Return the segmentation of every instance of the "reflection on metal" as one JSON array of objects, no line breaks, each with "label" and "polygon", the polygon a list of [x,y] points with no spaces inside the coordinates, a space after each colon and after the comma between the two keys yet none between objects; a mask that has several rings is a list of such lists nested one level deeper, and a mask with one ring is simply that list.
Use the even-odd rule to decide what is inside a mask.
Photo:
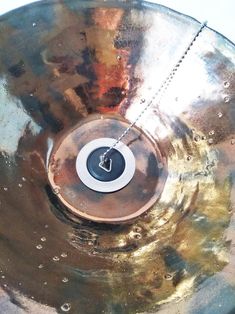
[{"label": "reflection on metal", "polygon": [[[156,145],[140,130],[136,128],[131,131],[128,136],[126,142],[126,147],[119,146],[116,147],[125,153],[130,161],[121,176],[116,180],[112,182],[101,182],[97,180],[89,181],[83,184],[85,168],[84,163],[77,159],[77,155],[84,152],[87,143],[91,143],[95,140],[103,138],[108,135],[114,138],[117,133],[122,133],[128,125],[128,123],[119,119],[114,119],[107,115],[101,119],[100,116],[92,115],[89,119],[83,119],[81,123],[75,126],[73,130],[69,129],[63,137],[59,132],[60,138],[51,155],[48,171],[48,175],[50,183],[57,196],[66,207],[73,213],[90,220],[100,222],[115,223],[126,222],[132,220],[142,214],[152,206],[157,201],[163,189],[166,178],[166,168],[165,161],[162,157]],[[112,194],[103,194],[99,192],[116,192]],[[96,185],[95,188],[91,185]]]},{"label": "reflection on metal", "polygon": [[[197,21],[163,7],[143,2],[61,1],[40,2],[0,17],[0,232],[0,263],[2,294],[0,309],[6,313],[64,313],[201,313],[226,314],[235,311],[234,163],[235,159],[235,46],[213,30],[205,29],[185,60],[160,104],[156,103],[144,116],[133,131],[138,138],[132,145],[140,146],[136,153],[140,152],[139,172],[144,176],[157,170],[164,173],[162,184],[156,188],[151,182],[139,186],[120,198],[114,193],[110,199],[87,196],[85,188],[79,199],[81,208],[87,208],[87,202],[93,202],[93,209],[103,209],[103,202],[114,204],[119,213],[126,210],[127,203],[130,209],[142,207],[149,196],[149,187],[159,193],[148,211],[124,225],[97,224],[80,218],[60,199],[64,189],[51,188],[48,176],[51,158],[61,140],[72,130],[88,121],[96,121],[97,116],[103,119],[102,127],[109,118],[119,122],[112,129],[116,139],[121,125],[133,121],[172,68],[199,25]],[[146,147],[140,143],[145,136],[152,141],[149,147],[149,162],[143,156]],[[96,134],[88,127],[80,137],[94,139]],[[59,177],[66,188],[72,177]],[[72,198],[71,190],[67,190],[67,197]],[[100,138],[106,131],[101,128]],[[158,161],[154,167],[155,153]],[[70,145],[65,153],[70,154]]]}]

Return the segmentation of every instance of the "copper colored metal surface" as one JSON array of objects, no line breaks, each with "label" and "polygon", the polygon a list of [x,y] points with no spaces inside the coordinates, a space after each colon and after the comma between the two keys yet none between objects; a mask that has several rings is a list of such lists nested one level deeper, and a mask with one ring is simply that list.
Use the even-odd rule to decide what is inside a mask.
[{"label": "copper colored metal surface", "polygon": [[[180,68],[160,104],[156,102],[139,122],[133,134],[139,130],[141,136],[132,145],[136,152],[149,157],[154,146],[153,153],[163,160],[167,170],[165,183],[151,208],[128,224],[115,225],[92,222],[75,214],[60,199],[68,197],[74,177],[64,168],[63,176],[47,178],[52,175],[51,160],[63,148],[58,145],[64,140],[70,140],[71,130],[80,130],[76,128],[96,116],[103,116],[104,122],[99,130],[103,136],[105,123],[110,115],[118,121],[116,131],[108,126],[113,137],[118,137],[123,124],[133,121],[175,64],[199,27],[199,23],[191,18],[157,5],[138,1],[39,1],[0,17],[0,252],[1,313],[109,313],[232,314],[235,309],[235,245],[234,222],[235,110],[235,46],[221,35],[208,28],[203,31]],[[131,215],[147,203],[156,187],[155,182],[143,182],[153,163],[144,160],[138,164],[139,169],[143,166],[139,190],[129,187],[118,194],[92,199],[90,190],[79,194],[84,209],[89,202],[101,218],[108,201],[117,214]],[[97,135],[88,128],[81,138],[84,142]],[[63,149],[62,166],[66,165],[71,145]],[[60,191],[50,188],[54,181],[62,185]],[[153,144],[143,144],[150,138]],[[151,191],[149,197],[145,197],[145,191]],[[76,155],[72,150],[71,159]]]},{"label": "copper colored metal surface", "polygon": [[136,168],[134,177],[128,185],[124,188],[111,194],[104,194],[92,190],[88,188],[83,184],[78,176],[75,168],[77,155],[84,145],[95,139],[104,137],[108,135],[113,138],[118,134],[122,133],[129,124],[119,119],[115,119],[115,116],[92,116],[88,119],[83,119],[82,122],[73,129],[68,131],[56,145],[51,155],[49,162],[49,179],[53,189],[61,201],[72,213],[93,221],[101,222],[118,223],[132,220],[142,214],[152,206],[158,199],[163,189],[166,177],[166,161],[163,160],[157,147],[141,130],[133,129],[126,139],[126,143],[133,153],[136,160]]}]

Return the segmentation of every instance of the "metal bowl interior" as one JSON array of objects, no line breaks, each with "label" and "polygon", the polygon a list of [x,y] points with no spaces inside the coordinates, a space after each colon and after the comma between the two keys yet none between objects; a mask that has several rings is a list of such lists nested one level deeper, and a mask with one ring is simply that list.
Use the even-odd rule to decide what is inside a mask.
[{"label": "metal bowl interior", "polygon": [[128,224],[120,225],[99,224],[79,218],[61,204],[57,194],[50,186],[48,178],[48,161],[57,141],[85,119],[107,116],[132,122],[162,83],[182,54],[200,25],[196,20],[161,6],[142,1],[53,1],[39,2],[16,10],[0,17],[0,246],[1,296],[0,311],[6,313],[123,313],[201,313],[226,314],[235,311],[235,292],[234,177],[235,141],[235,46],[221,35],[208,28],[204,29],[190,50],[161,101],[156,101],[139,121],[137,127],[152,139],[167,166],[167,178],[161,194],[148,211]]}]

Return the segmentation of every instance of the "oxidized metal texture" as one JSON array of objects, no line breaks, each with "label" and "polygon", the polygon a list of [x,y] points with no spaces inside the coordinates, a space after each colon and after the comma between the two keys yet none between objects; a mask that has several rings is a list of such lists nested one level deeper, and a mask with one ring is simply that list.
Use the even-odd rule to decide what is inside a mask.
[{"label": "oxidized metal texture", "polygon": [[183,63],[168,91],[160,103],[156,103],[137,124],[156,141],[162,155],[167,161],[168,175],[162,194],[151,210],[130,225],[117,226],[101,225],[78,219],[74,222],[64,210],[49,185],[47,171],[48,161],[56,139],[84,118],[93,114],[112,114],[133,121],[141,109],[170,71],[199,27],[198,22],[166,8],[144,2],[76,1],[42,1],[0,17],[0,174],[0,263],[2,294],[1,313],[63,313],[209,313],[232,313],[235,309],[234,158],[235,142],[235,46],[220,35],[209,29],[203,31]]},{"label": "oxidized metal texture", "polygon": [[139,216],[154,205],[159,197],[163,189],[167,174],[166,167],[166,161],[162,159],[156,144],[139,129],[133,128],[125,139],[126,144],[131,150],[135,157],[136,163],[135,173],[133,178],[126,187],[114,193],[102,193],[94,191],[86,187],[81,181],[77,174],[75,166],[78,153],[87,143],[95,139],[104,137],[108,135],[112,138],[116,138],[117,134],[122,134],[129,124],[121,119],[114,119],[113,114],[111,116],[107,115],[91,115],[62,136],[60,132],[58,141],[50,155],[50,159],[48,163],[48,177],[51,185],[54,192],[64,205],[74,214],[93,221],[108,223],[112,223],[131,222],[135,218]]}]

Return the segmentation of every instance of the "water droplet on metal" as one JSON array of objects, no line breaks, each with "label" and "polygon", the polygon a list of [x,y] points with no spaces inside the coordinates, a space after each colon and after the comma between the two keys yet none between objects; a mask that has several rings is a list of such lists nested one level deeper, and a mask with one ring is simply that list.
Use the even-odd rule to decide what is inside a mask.
[{"label": "water droplet on metal", "polygon": [[134,228],[134,232],[139,233],[141,233],[142,229],[141,227],[137,226],[135,227]]},{"label": "water droplet on metal", "polygon": [[26,182],[26,178],[24,177],[22,177],[22,181]]},{"label": "water droplet on metal", "polygon": [[60,193],[60,189],[58,188],[54,188],[53,191],[54,194],[57,195]]},{"label": "water droplet on metal", "polygon": [[72,306],[68,303],[64,303],[61,307],[61,310],[65,312],[66,312],[70,311],[71,307]]},{"label": "water droplet on metal", "polygon": [[5,276],[3,275],[0,277],[3,279],[5,279]]},{"label": "water droplet on metal", "polygon": [[59,261],[61,259],[57,256],[54,256],[53,259],[53,261]]},{"label": "water droplet on metal", "polygon": [[194,137],[194,141],[198,142],[200,139],[200,137],[201,136],[197,135]]},{"label": "water droplet on metal", "polygon": [[47,241],[46,240],[46,237],[42,237],[41,240],[43,242]]},{"label": "water droplet on metal", "polygon": [[135,235],[134,233],[134,237],[136,240],[140,240],[142,237],[142,235],[140,233],[136,233]]},{"label": "water droplet on metal", "polygon": [[44,285],[47,285],[47,282],[44,282]]},{"label": "water droplet on metal", "polygon": [[42,269],[44,266],[45,265],[41,264],[37,267],[40,269]]},{"label": "water droplet on metal", "polygon": [[120,55],[118,55],[117,58],[118,62],[119,61],[122,59]]},{"label": "water droplet on metal", "polygon": [[235,139],[231,139],[231,145],[234,145],[235,143]]},{"label": "water droplet on metal", "polygon": [[223,117],[223,113],[221,112],[220,112],[217,114],[219,118],[222,118]]},{"label": "water droplet on metal", "polygon": [[212,129],[209,133],[210,136],[214,135],[215,133],[214,129],[213,131]]},{"label": "water droplet on metal", "polygon": [[23,185],[19,183],[18,185],[20,189],[21,187],[22,189]]},{"label": "water droplet on metal", "polygon": [[229,96],[225,96],[224,98],[224,102],[227,103],[230,101],[230,97]]},{"label": "water droplet on metal", "polygon": [[44,247],[40,244],[39,244],[35,247],[39,250],[40,250]]},{"label": "water droplet on metal", "polygon": [[66,277],[64,277],[62,280],[63,283],[66,283],[70,280]]},{"label": "water droplet on metal", "polygon": [[224,87],[227,88],[230,86],[230,83],[227,81],[224,82]]},{"label": "water droplet on metal", "polygon": [[64,251],[61,255],[61,257],[66,258],[68,256],[66,252],[65,254]]},{"label": "water droplet on metal", "polygon": [[37,25],[35,22],[31,25],[34,27],[38,26]]},{"label": "water droplet on metal", "polygon": [[168,273],[164,275],[164,278],[167,280],[172,280],[173,277],[172,274]]}]

